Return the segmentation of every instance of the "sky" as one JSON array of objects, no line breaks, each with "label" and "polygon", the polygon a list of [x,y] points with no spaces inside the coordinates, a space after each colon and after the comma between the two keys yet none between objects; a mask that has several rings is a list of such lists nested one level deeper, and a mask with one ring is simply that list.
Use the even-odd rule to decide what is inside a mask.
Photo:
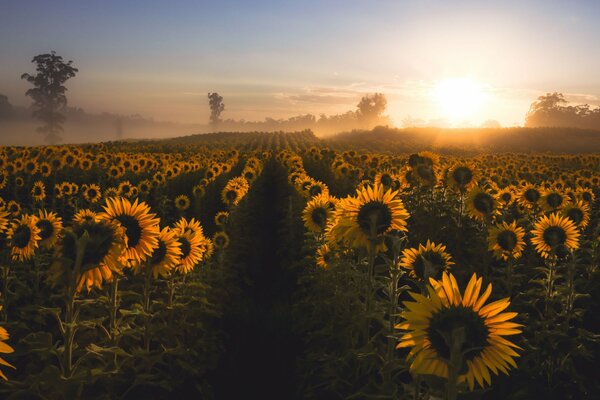
[{"label": "sky", "polygon": [[[388,114],[398,127],[410,120],[428,124],[477,125],[492,118],[505,126],[522,125],[530,103],[545,92],[562,92],[573,102],[600,105],[600,1],[507,0],[501,1],[427,0],[378,0],[182,1],[0,0],[0,94],[5,94],[13,104],[28,105],[31,101],[23,95],[30,85],[19,77],[24,72],[33,72],[32,56],[54,50],[79,68],[79,74],[67,83],[69,105],[90,111],[130,114],[186,123],[204,123],[209,119],[207,92],[217,91],[225,98],[224,118],[260,120],[266,117],[283,118],[306,113],[333,114],[353,109],[364,94],[382,91],[388,98]],[[473,95],[462,93],[464,85],[451,82],[466,82],[478,99],[473,107]],[[441,97],[440,88],[447,88]]]}]

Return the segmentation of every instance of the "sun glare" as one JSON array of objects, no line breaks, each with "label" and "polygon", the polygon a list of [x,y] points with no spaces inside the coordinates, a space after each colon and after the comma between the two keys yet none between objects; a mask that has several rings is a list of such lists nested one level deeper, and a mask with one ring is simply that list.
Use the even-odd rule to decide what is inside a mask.
[{"label": "sun glare", "polygon": [[439,108],[441,115],[454,124],[468,122],[475,117],[482,108],[488,97],[485,91],[484,85],[474,79],[466,77],[456,77],[442,80],[437,83],[433,90],[433,97]]}]

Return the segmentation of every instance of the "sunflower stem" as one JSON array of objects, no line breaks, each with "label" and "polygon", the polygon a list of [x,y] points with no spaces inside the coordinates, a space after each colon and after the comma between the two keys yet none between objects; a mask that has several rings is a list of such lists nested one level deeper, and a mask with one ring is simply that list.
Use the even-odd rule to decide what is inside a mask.
[{"label": "sunflower stem", "polygon": [[566,319],[565,330],[569,330],[570,323],[572,316],[572,312],[574,307],[575,291],[575,282],[574,284],[575,276],[575,256],[573,251],[571,251],[570,261],[568,265],[567,274],[567,288],[568,292],[566,304]]},{"label": "sunflower stem", "polygon": [[2,296],[2,318],[3,322],[8,322],[9,292],[10,265],[1,266],[2,270],[2,279],[3,283]]},{"label": "sunflower stem", "polygon": [[556,259],[555,257],[551,257],[551,258],[547,264],[548,269],[546,287],[546,299],[544,312],[547,317],[549,309],[549,305],[551,300],[553,296],[554,286],[555,275]]},{"label": "sunflower stem", "polygon": [[448,368],[448,378],[446,390],[446,396],[447,400],[456,400],[458,395],[458,378],[463,362],[463,355],[461,349],[465,341],[465,327],[458,327],[453,329],[450,335],[450,358]]},{"label": "sunflower stem", "polygon": [[146,266],[146,270],[144,286],[143,295],[144,326],[144,335],[143,340],[144,348],[147,353],[150,351],[150,343],[151,339],[150,330],[150,303],[151,297],[150,288],[152,276],[152,268],[149,262]]}]

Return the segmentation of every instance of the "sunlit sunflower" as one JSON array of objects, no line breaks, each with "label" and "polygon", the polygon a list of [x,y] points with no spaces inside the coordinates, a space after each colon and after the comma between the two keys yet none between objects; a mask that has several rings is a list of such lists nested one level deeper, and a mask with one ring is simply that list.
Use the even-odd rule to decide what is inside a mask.
[{"label": "sunlit sunflower", "polygon": [[440,276],[441,272],[445,271],[454,264],[450,254],[446,252],[446,246],[442,244],[436,244],[427,240],[425,246],[419,244],[418,248],[410,248],[403,250],[402,257],[399,265],[404,268],[410,271],[410,277],[417,278],[423,280],[429,277],[436,277]]},{"label": "sunlit sunflower", "polygon": [[188,209],[190,206],[190,200],[187,196],[182,194],[182,195],[177,196],[174,201],[175,207],[179,210],[183,211]]},{"label": "sunlit sunflower", "polygon": [[580,200],[575,202],[571,202],[565,205],[565,207],[561,210],[561,214],[569,219],[574,222],[577,227],[581,230],[586,228],[590,220],[590,209],[589,205],[582,200]]},{"label": "sunlit sunflower", "polygon": [[11,250],[12,259],[16,261],[24,261],[28,260],[32,257],[39,246],[40,236],[40,230],[36,225],[37,221],[37,217],[33,215],[22,215],[20,219],[13,221],[7,235],[8,242]]},{"label": "sunlit sunflower", "polygon": [[40,239],[39,246],[46,249],[52,248],[60,238],[63,225],[62,224],[62,218],[57,213],[40,210],[36,224],[40,231],[39,233]]},{"label": "sunlit sunflower", "polygon": [[495,194],[495,198],[499,204],[503,207],[509,206],[511,204],[516,200],[516,197],[514,192],[514,188],[510,186],[508,186],[500,190]]},{"label": "sunlit sunflower", "polygon": [[579,248],[579,230],[573,221],[566,217],[561,216],[557,213],[553,213],[548,216],[543,216],[536,222],[532,231],[532,236],[531,243],[535,246],[536,250],[542,257],[547,258],[553,253],[558,256],[565,256],[570,251]]},{"label": "sunlit sunflower", "polygon": [[249,185],[245,178],[241,177],[236,177],[228,181],[221,193],[221,198],[224,203],[229,206],[234,206],[238,204],[241,199],[245,196],[249,189]]},{"label": "sunlit sunflower", "polygon": [[[151,256],[146,262],[148,266],[152,269],[153,278],[156,279],[159,275],[163,277],[167,277],[175,266],[179,263],[180,258],[182,254],[179,241],[177,239],[177,235],[175,231],[167,227],[166,227],[161,230],[158,240],[158,245],[154,250]],[[134,266],[135,273],[139,273],[145,264],[139,264]]]},{"label": "sunlit sunflower", "polygon": [[226,225],[228,221],[229,217],[229,212],[223,211],[221,211],[215,214],[214,220],[216,225],[222,227]]},{"label": "sunlit sunflower", "polygon": [[519,356],[516,351],[523,349],[503,337],[521,333],[521,325],[509,321],[519,315],[515,312],[503,312],[510,304],[510,299],[506,298],[484,305],[492,293],[492,284],[488,285],[484,293],[480,295],[483,280],[473,274],[462,296],[454,276],[444,272],[440,281],[430,278],[430,283],[427,287],[428,297],[415,293],[409,293],[415,301],[403,302],[406,309],[400,316],[406,320],[396,325],[397,329],[407,331],[400,339],[397,348],[411,348],[407,358],[410,363],[410,372],[420,375],[433,375],[448,379],[451,362],[451,349],[457,348],[455,368],[459,371],[458,382],[467,382],[471,391],[475,388],[475,380],[481,388],[492,383],[490,371],[497,375],[499,371],[507,374],[510,367],[517,368],[514,358]]},{"label": "sunlit sunflower", "polygon": [[36,181],[33,186],[31,190],[31,194],[32,198],[36,201],[42,201],[44,200],[46,196],[44,183],[41,181]]},{"label": "sunlit sunflower", "polygon": [[182,217],[179,221],[176,222],[173,229],[179,232],[179,233],[190,232],[195,235],[204,236],[203,229],[199,221],[194,218],[188,219]]},{"label": "sunlit sunflower", "polygon": [[200,245],[202,253],[202,259],[205,260],[209,259],[214,253],[214,249],[215,249],[213,241],[210,238],[203,236],[201,238],[201,243]]},{"label": "sunlit sunflower", "polygon": [[[6,341],[9,339],[9,335],[6,329],[0,326],[0,353],[6,354],[13,353],[14,349],[4,341]],[[16,368],[1,357],[0,356],[0,365],[6,366],[14,369]],[[1,376],[6,382],[8,379],[1,369],[0,372],[0,378]],[[0,309],[2,308],[0,305]]]},{"label": "sunlit sunflower", "polygon": [[[103,282],[111,281],[114,273],[120,273],[122,266],[120,259],[125,245],[124,240],[125,236],[124,229],[117,221],[85,221],[65,230],[59,242],[59,256],[49,269],[49,278],[55,285],[61,282],[67,284],[73,279],[76,283],[76,291],[80,292],[85,285],[88,292],[94,287],[101,289]],[[84,251],[81,261],[81,268],[78,272],[74,270],[77,260],[77,253],[78,243],[85,236],[86,237]],[[78,273],[72,278],[70,273]]]},{"label": "sunlit sunflower", "polygon": [[509,225],[506,221],[496,225],[489,229],[488,238],[489,250],[491,250],[496,258],[506,261],[510,258],[517,259],[521,257],[525,244],[524,240],[525,232],[523,228],[517,226],[516,220]]},{"label": "sunlit sunflower", "polygon": [[88,202],[92,203],[96,203],[101,197],[101,190],[99,186],[95,184],[89,184],[83,191],[83,196]]},{"label": "sunlit sunflower", "polygon": [[465,204],[467,212],[470,217],[480,221],[489,222],[494,215],[498,213],[497,204],[495,197],[477,186],[474,186],[469,192],[465,200]]},{"label": "sunlit sunflower", "polygon": [[221,231],[214,234],[213,237],[212,241],[214,245],[217,250],[221,250],[225,249],[229,246],[230,240],[229,235],[225,232]]},{"label": "sunlit sunflower", "polygon": [[339,200],[333,220],[336,221],[328,227],[327,234],[331,241],[346,241],[351,247],[367,247],[372,239],[375,243],[378,249],[385,249],[382,236],[393,231],[406,231],[409,215],[398,195],[398,191],[387,190],[381,185],[376,185],[357,189],[356,196]]},{"label": "sunlit sunflower", "polygon": [[333,216],[334,211],[328,199],[328,196],[322,196],[322,195],[314,198],[307,203],[303,211],[302,217],[305,226],[309,231],[317,233],[323,232],[329,219]]},{"label": "sunlit sunflower", "polygon": [[123,257],[125,262],[130,261],[134,263],[138,263],[142,262],[151,256],[158,243],[158,237],[160,233],[159,225],[159,220],[150,210],[149,206],[145,202],[138,203],[137,198],[132,204],[128,199],[122,198],[110,198],[106,200],[105,212],[100,215],[101,219],[111,221],[118,221],[121,226],[125,229],[125,246]]},{"label": "sunlit sunflower", "polygon": [[595,199],[595,195],[593,191],[593,190],[586,188],[578,188],[576,192],[576,198],[582,200],[588,204],[592,204],[593,203]]},{"label": "sunlit sunflower", "polygon": [[181,273],[186,274],[192,271],[195,266],[202,261],[203,257],[203,246],[202,242],[203,236],[195,233],[190,230],[176,230],[177,240],[180,244],[181,254],[178,265],[176,266],[176,270]]}]

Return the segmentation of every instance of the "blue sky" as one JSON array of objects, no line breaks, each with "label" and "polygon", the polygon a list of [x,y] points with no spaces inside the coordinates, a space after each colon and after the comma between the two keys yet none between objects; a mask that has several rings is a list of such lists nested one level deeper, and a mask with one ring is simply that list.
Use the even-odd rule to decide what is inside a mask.
[{"label": "blue sky", "polygon": [[81,72],[68,84],[70,105],[96,112],[138,113],[156,118],[188,122],[204,122],[208,117],[206,91],[217,91],[225,97],[226,117],[253,119],[290,116],[308,112],[316,114],[341,112],[353,108],[362,94],[379,90],[388,96],[390,114],[398,125],[406,117],[431,121],[441,118],[441,111],[429,94],[438,82],[447,78],[469,76],[482,84],[489,96],[486,105],[467,122],[475,124],[493,117],[506,125],[521,123],[529,105],[538,95],[550,91],[564,91],[572,101],[600,104],[600,1],[445,1],[441,0],[403,1],[314,1],[310,0],[254,1],[18,1],[0,0],[0,93],[8,95],[13,104],[26,104],[26,82],[19,80],[20,73],[33,70],[32,56],[51,50],[74,62]]}]

